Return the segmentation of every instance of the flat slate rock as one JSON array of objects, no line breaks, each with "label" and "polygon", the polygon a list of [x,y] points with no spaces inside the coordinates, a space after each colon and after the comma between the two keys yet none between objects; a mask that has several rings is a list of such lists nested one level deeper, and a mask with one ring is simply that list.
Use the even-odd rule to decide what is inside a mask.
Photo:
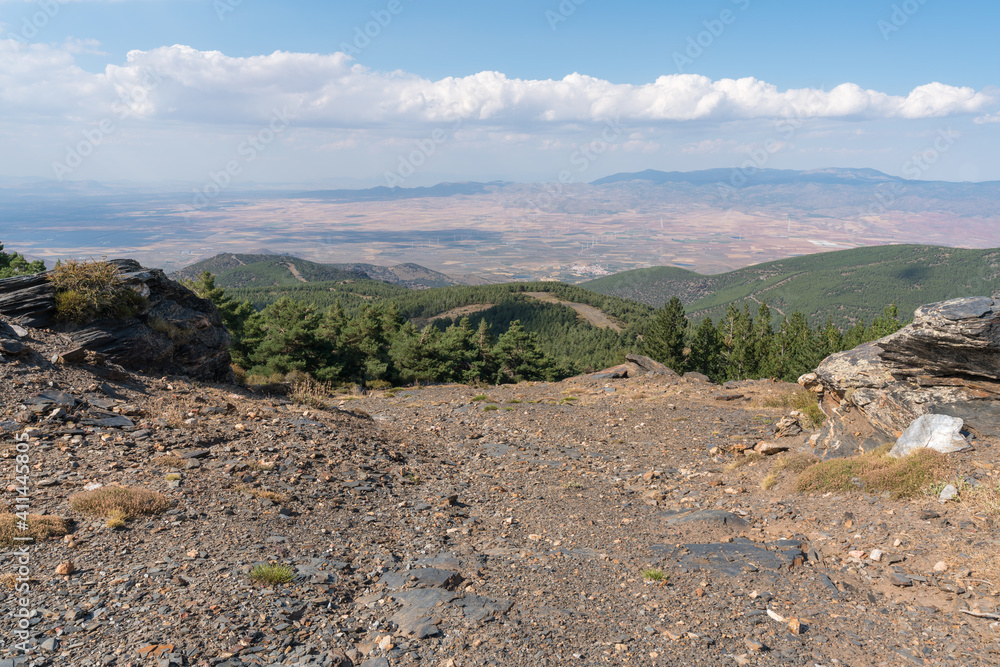
[{"label": "flat slate rock", "polygon": [[77,402],[76,398],[69,394],[64,392],[54,390],[50,390],[39,394],[26,400],[25,403],[29,405],[41,405],[46,406],[51,405],[70,408],[74,407]]},{"label": "flat slate rock", "polygon": [[419,588],[441,588],[454,591],[464,580],[462,576],[454,571],[444,570],[436,568],[419,568],[421,569],[404,570],[386,573],[380,578],[379,582],[391,588],[398,589],[409,583]]},{"label": "flat slate rock", "polygon": [[134,428],[135,425],[133,421],[123,416],[115,415],[117,416],[110,416],[97,419],[87,419],[80,421],[85,425],[102,428]]},{"label": "flat slate rock", "polygon": [[663,514],[668,525],[680,525],[696,523],[704,523],[716,526],[723,526],[731,528],[744,528],[749,527],[749,523],[740,516],[723,510],[695,510],[697,511],[667,512]]},{"label": "flat slate rock", "polygon": [[670,559],[678,561],[680,565],[690,570],[705,570],[736,577],[745,572],[755,572],[761,570],[776,572],[789,569],[797,558],[804,558],[805,554],[801,551],[801,542],[793,541],[781,541],[770,544],[758,544],[744,538],[738,538],[729,543],[685,544],[680,547],[665,545],[654,545],[650,548],[656,552],[667,555]]}]

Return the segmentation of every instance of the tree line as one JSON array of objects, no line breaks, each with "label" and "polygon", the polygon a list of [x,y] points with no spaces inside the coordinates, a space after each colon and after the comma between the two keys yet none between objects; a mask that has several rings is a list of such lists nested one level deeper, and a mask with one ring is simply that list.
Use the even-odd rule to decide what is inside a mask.
[{"label": "tree line", "polygon": [[[718,382],[769,377],[790,381],[814,369],[828,355],[892,333],[902,326],[894,304],[869,324],[859,324],[843,332],[831,323],[812,329],[803,313],[792,313],[774,327],[770,308],[763,302],[754,314],[747,305],[730,307],[725,317],[716,322],[706,317],[697,324],[687,318],[683,304],[675,297],[658,310],[632,311],[618,306],[619,315],[634,316],[623,332],[601,329],[579,321],[572,310],[491,286],[485,291],[499,303],[477,313],[456,319],[438,319],[419,329],[409,319],[464,304],[483,294],[456,288],[461,294],[439,293],[447,299],[435,305],[428,289],[412,296],[402,309],[394,299],[359,301],[346,310],[339,301],[324,309],[313,303],[283,297],[258,311],[247,301],[239,301],[214,284],[214,277],[207,272],[187,286],[217,305],[232,336],[233,362],[251,376],[278,378],[298,370],[326,383],[354,382],[369,386],[443,382],[502,384],[530,380],[556,380],[622,363],[627,352],[641,352],[678,372],[697,371]],[[524,284],[523,292],[555,287],[550,283]],[[581,290],[568,287],[556,294],[579,299]],[[596,294],[590,301],[604,301]]]},{"label": "tree line", "polygon": [[851,349],[865,342],[876,340],[896,331],[903,326],[896,305],[892,304],[869,324],[859,323],[843,332],[829,320],[822,326],[811,328],[805,315],[797,311],[782,318],[776,329],[773,324],[772,313],[766,302],[762,302],[754,315],[745,301],[741,310],[731,303],[725,316],[716,323],[708,316],[696,325],[686,317],[684,307],[678,297],[674,297],[651,317],[643,338],[643,348],[646,354],[678,372],[697,371],[718,382],[734,380],[770,378],[792,381],[816,368],[822,360],[831,354]]}]

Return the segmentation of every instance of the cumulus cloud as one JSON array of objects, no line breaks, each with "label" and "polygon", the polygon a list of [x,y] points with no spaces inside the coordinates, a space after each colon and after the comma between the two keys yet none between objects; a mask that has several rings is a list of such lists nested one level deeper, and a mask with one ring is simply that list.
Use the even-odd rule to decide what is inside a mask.
[{"label": "cumulus cloud", "polygon": [[695,74],[673,74],[644,85],[619,84],[576,73],[559,80],[524,80],[489,71],[459,78],[450,77],[434,81],[404,71],[380,72],[363,67],[344,54],[277,53],[239,58],[179,45],[129,53],[124,65],[108,65],[102,73],[83,72],[72,57],[81,44],[57,46],[26,45],[14,40],[0,40],[0,98],[9,112],[73,115],[89,108],[94,115],[107,113],[124,99],[133,113],[146,118],[199,123],[257,123],[282,109],[303,126],[359,128],[404,123],[470,122],[493,127],[557,126],[613,120],[636,125],[705,121],[791,118],[876,119],[922,119],[991,111],[996,100],[986,92],[934,82],[915,88],[905,98],[844,83],[830,90],[806,89],[783,90],[754,78],[712,80]]}]

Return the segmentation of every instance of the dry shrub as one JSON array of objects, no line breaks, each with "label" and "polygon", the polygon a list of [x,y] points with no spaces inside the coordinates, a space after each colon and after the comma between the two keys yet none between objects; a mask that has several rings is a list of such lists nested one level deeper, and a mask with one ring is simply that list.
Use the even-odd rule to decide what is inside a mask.
[{"label": "dry shrub", "polygon": [[290,397],[297,402],[317,409],[326,410],[330,408],[326,401],[335,391],[334,387],[329,383],[321,383],[307,376],[292,384]]},{"label": "dry shrub", "polygon": [[105,517],[110,519],[120,515],[125,520],[140,516],[153,516],[166,511],[170,506],[170,501],[166,496],[154,491],[138,487],[107,486],[91,491],[78,493],[70,496],[71,507],[78,512]]},{"label": "dry shrub", "polygon": [[70,524],[63,518],[52,515],[45,515],[29,514],[27,518],[27,531],[22,530],[18,523],[17,515],[10,513],[1,513],[0,518],[0,546],[9,547],[15,544],[15,537],[31,537],[35,542],[45,539],[62,537],[70,531]]},{"label": "dry shrub", "polygon": [[826,416],[819,407],[817,394],[801,388],[793,391],[767,397],[762,402],[763,407],[789,408],[801,412],[807,416],[813,427],[819,427],[825,421]]},{"label": "dry shrub", "polygon": [[796,491],[804,493],[817,492],[851,492],[888,493],[896,499],[917,497],[928,487],[945,478],[948,472],[948,460],[946,455],[929,449],[921,449],[906,457],[898,459],[890,457],[882,450],[859,456],[816,463],[803,471],[796,481]]},{"label": "dry shrub", "polygon": [[283,495],[278,493],[257,488],[250,487],[243,485],[237,485],[235,489],[243,492],[253,497],[260,499],[266,499],[276,503],[281,503],[286,501],[288,499]]},{"label": "dry shrub", "polygon": [[50,279],[56,291],[56,317],[61,321],[83,324],[102,317],[123,318],[131,317],[140,312],[147,303],[146,299],[124,282],[117,267],[105,262],[69,260],[58,265],[52,272]]},{"label": "dry shrub", "polygon": [[770,472],[761,482],[761,488],[768,491],[778,485],[786,471],[798,474],[819,462],[818,458],[811,454],[799,452],[784,454],[779,454],[775,459]]},{"label": "dry shrub", "polygon": [[736,456],[732,462],[725,468],[731,471],[766,460],[767,456],[751,450],[746,450],[741,454]]},{"label": "dry shrub", "polygon": [[175,455],[166,455],[155,458],[150,461],[151,465],[160,468],[181,468],[186,464],[184,459]]}]

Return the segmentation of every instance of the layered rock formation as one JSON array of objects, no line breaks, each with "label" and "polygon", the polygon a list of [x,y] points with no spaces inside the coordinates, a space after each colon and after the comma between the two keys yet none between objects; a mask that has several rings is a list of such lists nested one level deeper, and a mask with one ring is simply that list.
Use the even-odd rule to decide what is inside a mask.
[{"label": "layered rock formation", "polygon": [[942,414],[961,418],[972,435],[1000,437],[1000,295],[993,297],[971,297],[923,306],[916,311],[913,323],[882,339],[826,358],[815,372],[800,378],[800,383],[822,394],[822,406],[829,418],[822,431],[813,440],[817,455],[826,456],[846,456],[893,441],[918,417],[925,414]]},{"label": "layered rock formation", "polygon": [[147,307],[135,317],[124,319],[103,319],[81,326],[56,322],[55,291],[45,274],[0,280],[0,314],[16,324],[36,328],[52,328],[67,334],[72,346],[98,353],[128,369],[147,373],[181,375],[207,381],[229,381],[232,377],[229,349],[230,338],[214,305],[209,301],[199,298],[190,290],[166,277],[162,270],[145,268],[132,260],[112,260],[124,281],[148,299]]}]

